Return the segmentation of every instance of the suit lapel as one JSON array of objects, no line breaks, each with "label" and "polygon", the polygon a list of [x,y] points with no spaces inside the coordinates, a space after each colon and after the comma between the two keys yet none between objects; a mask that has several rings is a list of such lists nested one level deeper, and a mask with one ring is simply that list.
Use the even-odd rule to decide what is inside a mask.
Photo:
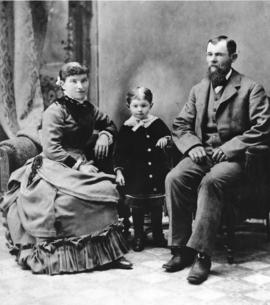
[{"label": "suit lapel", "polygon": [[232,74],[227,84],[224,89],[224,90],[220,99],[217,103],[217,113],[219,112],[220,106],[226,102],[229,102],[233,96],[234,97],[236,95],[240,86],[241,78],[240,74],[234,70],[233,69]]},{"label": "suit lapel", "polygon": [[201,127],[202,129],[202,126],[206,118],[207,112],[208,103],[210,90],[210,82],[208,78],[206,78],[202,80],[199,92],[198,93],[198,98],[196,104],[197,111],[197,115],[196,117],[197,123],[196,125]]}]

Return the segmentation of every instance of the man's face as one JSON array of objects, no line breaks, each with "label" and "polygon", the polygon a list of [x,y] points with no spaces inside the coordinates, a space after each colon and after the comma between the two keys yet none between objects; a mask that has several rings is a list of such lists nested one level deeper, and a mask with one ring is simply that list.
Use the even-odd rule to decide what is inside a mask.
[{"label": "man's face", "polygon": [[231,67],[231,65],[233,61],[233,55],[229,55],[227,47],[227,43],[226,40],[222,40],[215,44],[209,43],[207,47],[207,53],[206,58],[208,66],[208,71],[209,69],[210,74],[215,73],[220,73],[226,75],[229,71]]}]

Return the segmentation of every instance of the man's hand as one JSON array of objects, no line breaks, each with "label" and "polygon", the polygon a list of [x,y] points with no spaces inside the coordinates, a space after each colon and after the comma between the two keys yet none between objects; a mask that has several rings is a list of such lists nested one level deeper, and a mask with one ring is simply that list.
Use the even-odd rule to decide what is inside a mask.
[{"label": "man's hand", "polygon": [[161,138],[157,141],[156,146],[160,147],[162,149],[166,147],[168,143],[168,141],[167,137],[163,137]]},{"label": "man's hand", "polygon": [[98,159],[103,159],[107,157],[108,156],[109,148],[109,139],[107,135],[105,134],[101,134],[97,140],[96,143],[94,150],[95,154],[95,157]]},{"label": "man's hand", "polygon": [[193,162],[198,163],[198,164],[203,162],[204,161],[205,161],[207,154],[206,156],[206,152],[203,146],[197,146],[193,148],[188,152],[188,155],[191,159]]},{"label": "man's hand", "polygon": [[91,164],[82,164],[81,166],[80,164],[79,171],[85,174],[96,173],[98,172],[98,168]]},{"label": "man's hand", "polygon": [[216,163],[223,162],[221,161],[226,161],[227,159],[227,158],[223,151],[221,150],[223,149],[218,148],[216,149],[215,149],[212,156],[212,160]]},{"label": "man's hand", "polygon": [[125,179],[121,170],[119,169],[117,169],[116,174],[116,183],[121,186],[124,186],[125,184]]}]

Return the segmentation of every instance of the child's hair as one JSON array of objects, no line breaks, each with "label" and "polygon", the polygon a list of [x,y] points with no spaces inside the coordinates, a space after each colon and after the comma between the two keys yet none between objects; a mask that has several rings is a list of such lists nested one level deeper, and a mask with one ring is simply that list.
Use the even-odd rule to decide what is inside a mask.
[{"label": "child's hair", "polygon": [[68,76],[78,75],[87,74],[88,76],[89,72],[89,69],[85,66],[77,62],[70,62],[63,65],[60,70],[59,73],[60,80],[65,81]]},{"label": "child's hair", "polygon": [[151,105],[152,103],[153,96],[151,90],[147,88],[138,86],[127,93],[126,99],[127,101],[127,103],[129,106],[132,100],[133,99],[137,99],[141,100],[143,99],[147,100]]}]

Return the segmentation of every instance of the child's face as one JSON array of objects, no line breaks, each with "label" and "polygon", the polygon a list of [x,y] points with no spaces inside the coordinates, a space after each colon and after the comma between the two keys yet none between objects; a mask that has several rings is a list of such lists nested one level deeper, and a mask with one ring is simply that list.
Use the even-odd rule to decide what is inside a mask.
[{"label": "child's face", "polygon": [[129,106],[130,111],[133,116],[139,119],[145,119],[149,113],[151,108],[152,108],[152,104],[148,101],[144,99],[132,99]]},{"label": "child's face", "polygon": [[75,75],[69,76],[67,77],[62,85],[65,94],[71,98],[80,101],[84,101],[87,96],[89,86],[89,82],[88,78],[86,74],[83,74],[79,75]]}]

